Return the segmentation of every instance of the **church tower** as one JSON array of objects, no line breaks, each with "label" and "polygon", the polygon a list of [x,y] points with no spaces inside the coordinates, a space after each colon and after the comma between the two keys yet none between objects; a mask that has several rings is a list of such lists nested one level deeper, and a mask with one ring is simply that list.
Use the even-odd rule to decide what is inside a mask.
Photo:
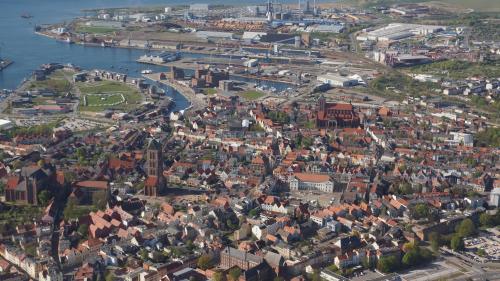
[{"label": "church tower", "polygon": [[147,146],[146,153],[146,162],[145,169],[147,176],[144,188],[144,194],[147,196],[157,196],[161,195],[164,191],[165,187],[165,180],[163,174],[163,164],[162,149],[160,143],[152,138]]},{"label": "church tower", "polygon": [[321,95],[318,100],[318,108],[317,110],[321,112],[325,112],[326,106],[326,100],[324,96],[322,95]]}]

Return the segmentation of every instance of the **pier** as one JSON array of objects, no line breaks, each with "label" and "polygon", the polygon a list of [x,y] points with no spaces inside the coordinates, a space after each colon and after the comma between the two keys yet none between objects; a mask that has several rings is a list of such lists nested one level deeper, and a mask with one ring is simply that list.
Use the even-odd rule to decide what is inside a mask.
[{"label": "pier", "polygon": [[1,71],[6,68],[12,64],[13,64],[13,61],[6,59],[0,59],[0,71]]}]

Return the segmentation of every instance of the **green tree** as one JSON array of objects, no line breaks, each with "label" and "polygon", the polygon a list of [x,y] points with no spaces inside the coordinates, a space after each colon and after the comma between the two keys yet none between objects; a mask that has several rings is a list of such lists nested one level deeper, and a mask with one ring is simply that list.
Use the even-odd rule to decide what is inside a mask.
[{"label": "green tree", "polygon": [[77,199],[73,197],[71,197],[69,198],[64,210],[63,211],[63,215],[66,220],[72,219],[75,218],[76,214],[76,209],[78,205]]},{"label": "green tree", "polygon": [[393,256],[388,256],[384,257],[381,257],[378,262],[377,265],[377,269],[385,273],[393,272],[399,268],[400,266],[400,261],[397,257]]},{"label": "green tree", "polygon": [[0,195],[3,195],[5,191],[5,186],[6,186],[4,182],[0,182]]},{"label": "green tree", "polygon": [[254,208],[255,209],[250,210],[248,214],[248,216],[252,218],[257,216],[259,213],[258,209]]},{"label": "green tree", "polygon": [[141,249],[139,252],[139,256],[140,256],[142,260],[146,260],[148,257],[148,251],[145,249]]},{"label": "green tree", "polygon": [[434,252],[438,252],[439,248],[439,247],[441,244],[441,238],[439,233],[435,232],[431,232],[429,235],[429,239],[431,247]]},{"label": "green tree", "polygon": [[425,218],[429,216],[430,212],[429,208],[426,204],[420,203],[415,205],[414,212],[413,216],[418,219]]},{"label": "green tree", "polygon": [[93,193],[92,198],[93,205],[96,209],[101,210],[105,209],[107,204],[107,195],[106,191],[100,191]]},{"label": "green tree", "polygon": [[215,281],[225,281],[226,279],[226,278],[223,272],[219,271],[216,271],[212,276],[212,280]]},{"label": "green tree", "polygon": [[106,271],[105,276],[105,281],[111,281],[115,280],[114,274],[110,271]]},{"label": "green tree", "polygon": [[88,229],[89,229],[88,225],[84,224],[80,224],[77,231],[79,233],[82,235],[83,239],[86,239],[88,236]]},{"label": "green tree", "polygon": [[52,194],[47,190],[42,190],[38,195],[38,199],[39,203],[43,206],[47,206],[49,202],[52,197]]},{"label": "green tree", "polygon": [[451,248],[456,251],[460,251],[464,249],[464,244],[463,239],[462,237],[458,235],[454,235],[451,240],[450,245],[451,243]]},{"label": "green tree", "polygon": [[486,251],[482,248],[479,248],[476,253],[478,255],[482,257],[484,257],[486,255]]},{"label": "green tree", "polygon": [[314,270],[314,271],[311,276],[311,281],[322,281],[322,278],[320,276],[320,271],[318,270]]},{"label": "green tree", "polygon": [[474,223],[471,219],[465,219],[459,224],[457,233],[462,237],[468,237],[473,235],[476,233],[476,229]]},{"label": "green tree", "polygon": [[197,265],[200,269],[205,270],[209,269],[209,268],[213,267],[213,260],[211,255],[206,254],[204,255],[203,255],[198,258]]},{"label": "green tree", "polygon": [[409,267],[412,266],[419,264],[421,260],[420,259],[420,254],[418,248],[414,248],[416,249],[412,249],[405,254],[402,259],[402,262],[404,265]]},{"label": "green tree", "polygon": [[237,281],[241,275],[241,269],[237,267],[234,267],[230,269],[228,273],[230,281]]},{"label": "green tree", "polygon": [[479,219],[481,226],[488,227],[494,226],[495,222],[494,223],[494,218],[490,215],[486,213],[482,213]]}]

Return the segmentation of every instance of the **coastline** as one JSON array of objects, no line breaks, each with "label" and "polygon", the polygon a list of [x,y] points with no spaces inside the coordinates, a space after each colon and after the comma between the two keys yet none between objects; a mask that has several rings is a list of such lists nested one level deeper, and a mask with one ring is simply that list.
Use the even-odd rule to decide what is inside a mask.
[{"label": "coastline", "polygon": [[196,96],[195,92],[191,89],[187,87],[171,81],[167,80],[160,80],[160,73],[154,73],[152,74],[143,74],[142,76],[145,78],[164,85],[171,87],[188,100],[190,104],[184,111],[195,111],[206,108],[207,104],[204,100]]},{"label": "coastline", "polygon": [[[121,49],[142,50],[151,50],[160,52],[161,51],[171,52],[178,51],[182,53],[190,54],[209,55],[224,56],[224,53],[218,53],[214,54],[208,51],[194,50],[179,50],[160,48],[148,48],[136,46],[109,45],[103,46],[101,44],[95,43],[71,42],[66,44],[74,44],[83,46],[103,48],[117,48]],[[272,82],[288,84],[292,86],[297,86],[297,84],[289,81],[284,81],[275,79],[271,79],[266,77],[256,77],[247,75],[235,74],[230,75],[248,79],[252,79]],[[169,67],[176,62],[167,63],[163,63],[147,62],[137,59],[136,62],[146,64]],[[64,41],[59,39],[55,36],[44,33],[43,32],[35,31],[35,34],[41,35],[59,42],[64,43]],[[262,58],[257,55],[252,55],[254,56],[249,56],[249,58]],[[184,67],[180,67],[186,69],[194,70],[196,68]]]}]

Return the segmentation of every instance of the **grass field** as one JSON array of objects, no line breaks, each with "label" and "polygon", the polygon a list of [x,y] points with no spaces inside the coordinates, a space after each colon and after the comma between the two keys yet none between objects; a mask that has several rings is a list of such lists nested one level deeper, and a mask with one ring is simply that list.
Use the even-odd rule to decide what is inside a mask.
[{"label": "grass field", "polygon": [[491,78],[500,76],[500,65],[495,63],[473,63],[455,60],[448,60],[446,61],[436,62],[428,64],[416,66],[406,69],[411,72],[420,73],[431,74],[440,77],[449,77],[457,79],[461,79],[476,76]]},{"label": "grass field", "polygon": [[265,96],[265,94],[261,92],[255,91],[247,91],[242,93],[241,93],[238,95],[244,98],[244,99],[248,101],[252,101],[260,98],[264,96]]},{"label": "grass field", "polygon": [[[100,81],[102,82],[86,83],[77,83],[77,88],[78,86],[82,94],[81,95],[80,110],[83,111],[99,112],[108,109],[114,109],[118,110],[129,111],[137,107],[141,100],[141,94],[135,87],[120,82],[112,81]],[[85,99],[86,105],[84,102]]]},{"label": "grass field", "polygon": [[217,93],[217,90],[213,88],[204,88],[203,91],[205,95],[213,95]]},{"label": "grass field", "polygon": [[500,2],[497,0],[440,0],[437,2],[441,2],[453,5],[459,6],[463,8],[469,9],[473,9],[476,11],[483,11],[487,12],[500,11]]},{"label": "grass field", "polygon": [[109,95],[104,94],[100,95],[87,95],[86,100],[87,98],[87,103],[89,107],[94,106],[98,106],[101,104],[115,104],[124,102],[120,94],[113,94]]},{"label": "grass field", "polygon": [[57,70],[47,77],[47,79],[42,81],[34,81],[29,84],[28,89],[33,90],[48,89],[53,91],[57,94],[62,94],[68,92],[71,88],[71,83],[64,76],[69,74],[70,78],[73,73],[68,72],[66,73],[61,70]]},{"label": "grass field", "polygon": [[83,33],[100,34],[110,34],[114,32],[119,31],[119,29],[108,27],[87,26],[86,26],[77,26],[75,31],[79,33]]}]

